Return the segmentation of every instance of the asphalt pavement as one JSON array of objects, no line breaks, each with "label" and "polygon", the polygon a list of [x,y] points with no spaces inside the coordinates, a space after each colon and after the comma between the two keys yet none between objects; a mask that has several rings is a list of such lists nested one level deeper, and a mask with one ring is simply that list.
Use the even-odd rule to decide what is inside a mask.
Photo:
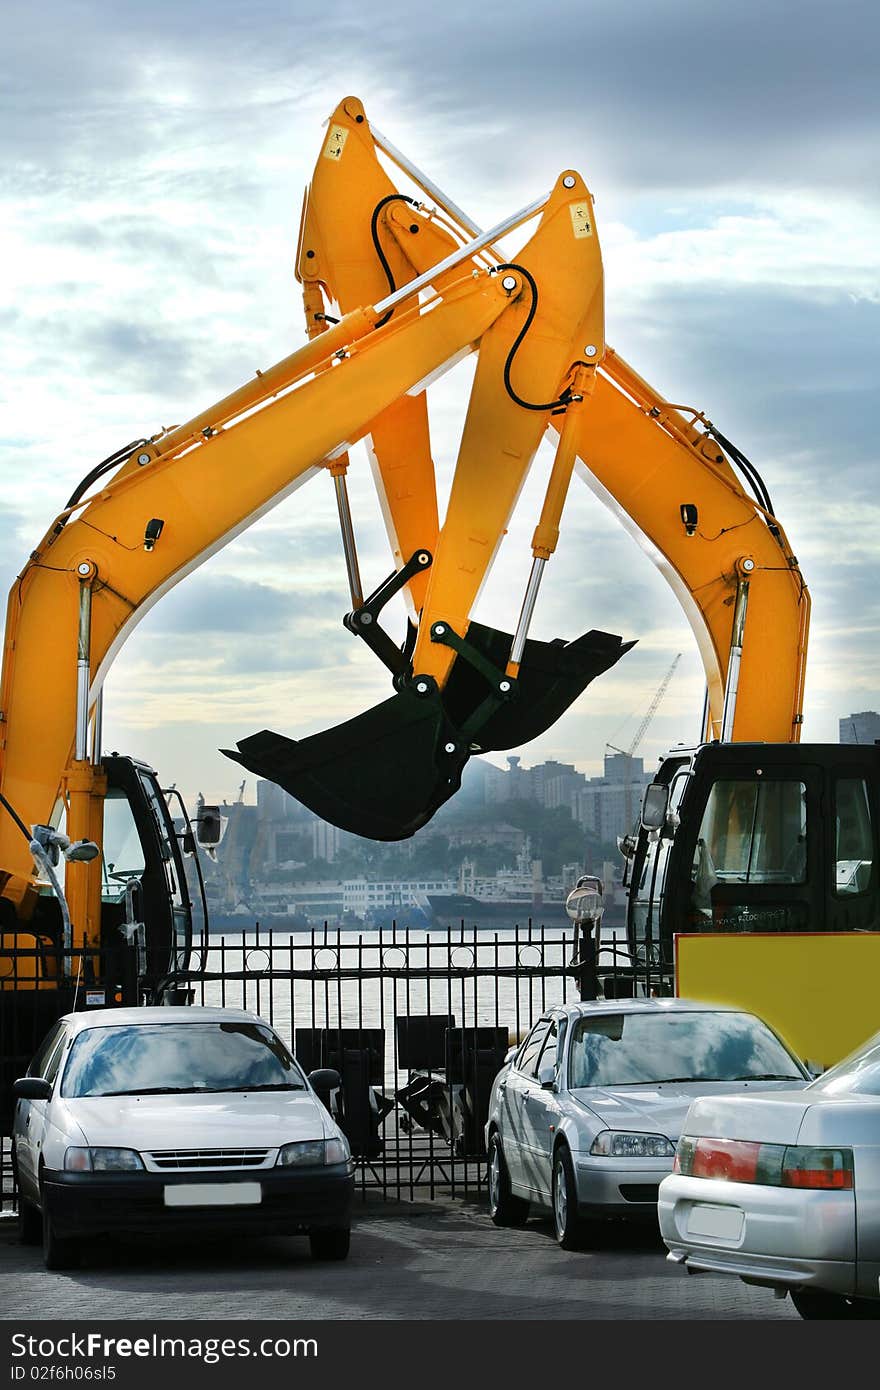
[{"label": "asphalt pavement", "polygon": [[548,1220],[532,1219],[520,1230],[495,1229],[482,1206],[465,1202],[389,1203],[357,1204],[350,1257],[345,1263],[313,1263],[305,1237],[207,1242],[103,1241],[86,1247],[81,1268],[68,1273],[46,1273],[39,1248],[20,1246],[14,1222],[0,1221],[0,1316],[4,1319],[268,1319],[543,1320],[710,1319],[739,1320],[798,1319],[791,1302],[732,1278],[710,1275],[691,1276],[668,1262],[656,1228],[608,1223],[586,1249],[568,1253],[558,1249]]}]

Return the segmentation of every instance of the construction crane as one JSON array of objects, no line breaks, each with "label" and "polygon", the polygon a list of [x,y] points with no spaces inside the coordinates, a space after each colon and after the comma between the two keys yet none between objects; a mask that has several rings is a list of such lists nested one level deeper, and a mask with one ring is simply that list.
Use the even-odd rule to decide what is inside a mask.
[{"label": "construction crane", "polygon": [[627,751],[606,742],[606,747],[628,759],[624,770],[625,787],[625,832],[631,828],[632,810],[633,756],[640,745],[670,683],[683,654],[677,653],[663,680],[657,689]]}]

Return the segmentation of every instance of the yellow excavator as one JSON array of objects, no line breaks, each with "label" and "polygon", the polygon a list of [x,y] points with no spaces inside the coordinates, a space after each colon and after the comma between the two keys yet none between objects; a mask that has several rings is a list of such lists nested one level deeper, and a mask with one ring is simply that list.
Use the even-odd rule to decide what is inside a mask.
[{"label": "yellow excavator", "polygon": [[[195,926],[184,861],[196,843],[192,826],[178,824],[151,768],[101,748],[101,688],[113,658],[147,610],[199,564],[310,478],[331,474],[352,601],[344,623],[388,668],[392,693],[383,703],[335,728],[298,741],[267,730],[242,738],[231,758],[278,783],[326,819],[372,839],[397,839],[413,834],[457,788],[470,755],[518,746],[546,730],[630,645],[603,631],[545,643],[528,636],[543,574],[555,548],[567,491],[576,471],[645,543],[691,620],[706,671],[705,745],[664,764],[635,849],[635,866],[653,893],[680,848],[690,881],[697,837],[716,787],[755,781],[753,739],[774,742],[786,778],[797,779],[807,750],[799,750],[809,595],[766,490],[753,466],[700,412],[667,403],[605,343],[602,264],[592,196],[578,172],[563,170],[550,192],[485,233],[369,123],[360,101],[347,97],[332,114],[305,200],[297,256],[308,330],[307,344],[183,424],[127,445],[89,471],[33,551],[9,595],[0,698],[0,996],[18,995],[14,1036],[0,1038],[10,1074],[49,1018],[68,1007],[150,997],[189,954]],[[510,634],[486,627],[470,617],[548,425],[556,442],[517,619]],[[435,378],[472,351],[478,358],[448,503],[440,522],[425,395]],[[367,439],[394,562],[389,578],[364,596],[346,480],[350,449]],[[674,929],[671,892],[656,892],[638,918],[639,889],[631,901],[631,927],[645,955]],[[402,647],[381,626],[382,607],[398,592],[408,600],[411,624]],[[726,791],[712,803],[714,820],[748,817],[748,796]],[[503,237],[537,218],[533,234],[511,262],[495,249]],[[832,855],[817,835],[808,849],[820,878]],[[403,171],[418,198],[398,191],[387,165]],[[828,749],[805,759],[829,772]],[[204,841],[212,835],[208,814],[196,829]],[[678,918],[707,911],[688,902]],[[55,870],[66,857],[63,889]]]},{"label": "yellow excavator", "polygon": [[[880,924],[880,748],[800,744],[810,609],[809,591],[760,471],[701,411],[665,401],[602,337],[599,303],[601,272],[592,197],[566,172],[572,238],[593,250],[596,293],[579,363],[573,338],[567,379],[538,394],[524,373],[542,350],[544,278],[537,274],[516,339],[493,355],[480,343],[476,382],[495,377],[493,430],[518,430],[517,445],[476,464],[461,455],[437,552],[472,574],[475,530],[488,549],[497,546],[523,473],[520,462],[548,423],[558,444],[542,517],[533,537],[531,571],[514,642],[465,621],[464,608],[442,594],[444,619],[509,677],[515,670],[523,621],[528,625],[544,566],[552,553],[565,491],[574,470],[638,540],[669,583],[690,622],[704,666],[706,689],[701,745],[677,748],[662,761],[633,834],[622,839],[628,886],[627,948],[647,987],[668,987],[677,937],[708,938],[710,971],[699,976],[700,989],[773,1014],[828,1061],[862,1039],[878,1022],[869,996],[857,996],[854,977],[866,974]],[[474,241],[473,270],[486,263],[496,275],[521,274],[530,266],[528,247],[511,266],[474,222],[370,122],[357,98],[346,98],[335,111],[305,199],[297,260],[309,332],[319,333],[331,305],[344,312],[380,293],[438,273],[454,242]],[[426,417],[409,401],[405,421],[371,431],[375,471],[397,566],[431,529],[435,504]],[[422,612],[412,666],[437,678],[444,708],[454,709],[447,654],[433,652]],[[292,746],[283,785],[306,802],[301,745]],[[404,174],[416,198],[398,192],[381,161]],[[476,746],[504,747],[490,722]],[[444,579],[434,570],[427,578],[428,605]],[[540,427],[529,434],[528,411],[537,398]],[[494,718],[523,717],[516,698]],[[471,603],[483,572],[479,566],[464,596]],[[424,590],[412,595],[417,616]],[[564,400],[566,386],[583,400]],[[418,458],[420,473],[403,471]]]}]

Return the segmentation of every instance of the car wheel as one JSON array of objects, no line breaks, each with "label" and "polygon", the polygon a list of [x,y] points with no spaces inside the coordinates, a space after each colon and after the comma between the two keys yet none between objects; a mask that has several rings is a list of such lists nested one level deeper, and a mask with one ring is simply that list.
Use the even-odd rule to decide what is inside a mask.
[{"label": "car wheel", "polygon": [[490,1217],[496,1226],[519,1226],[524,1224],[529,1214],[529,1202],[512,1194],[500,1136],[497,1131],[492,1134],[489,1142],[488,1159],[488,1189]]},{"label": "car wheel", "polygon": [[312,1258],[316,1260],[343,1260],[348,1257],[350,1246],[350,1229],[324,1229],[311,1232],[309,1238]]},{"label": "car wheel", "polygon": [[44,1199],[42,1211],[42,1240],[44,1264],[47,1270],[65,1270],[77,1267],[80,1262],[80,1250],[78,1242],[71,1238],[61,1238],[57,1235],[46,1203]]},{"label": "car wheel", "polygon": [[554,1229],[557,1241],[562,1249],[571,1250],[579,1248],[582,1232],[578,1214],[576,1181],[570,1153],[566,1145],[562,1144],[555,1151],[553,1162],[552,1183],[552,1205]]},{"label": "car wheel", "polygon": [[852,1298],[822,1290],[805,1289],[791,1291],[792,1301],[801,1318],[810,1320],[821,1319],[880,1319],[880,1300],[857,1298]]}]

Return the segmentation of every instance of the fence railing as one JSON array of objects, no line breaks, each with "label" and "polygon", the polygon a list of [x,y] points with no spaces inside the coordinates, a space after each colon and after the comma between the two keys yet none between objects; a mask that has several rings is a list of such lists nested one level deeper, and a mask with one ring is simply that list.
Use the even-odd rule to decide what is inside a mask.
[{"label": "fence railing", "polygon": [[[531,925],[434,931],[392,927],[374,931],[323,928],[301,933],[260,931],[214,934],[199,969],[175,972],[159,984],[164,1001],[249,1009],[270,1023],[294,1052],[306,1072],[327,1066],[338,1071],[343,1083],[332,1102],[353,1149],[359,1192],[406,1200],[444,1195],[479,1196],[486,1188],[484,1130],[492,1083],[511,1046],[553,1005],[577,1000],[584,989],[583,948],[575,928]],[[48,1028],[51,991],[10,990],[8,977],[0,980],[0,1043],[6,1063],[7,1135],[12,1080],[23,1073]],[[621,944],[611,941],[602,946],[599,963],[600,987],[610,998],[647,990]],[[54,1003],[55,1013],[113,1004],[115,992],[84,988],[80,961],[64,962],[68,981],[80,980],[75,1003],[70,989]],[[9,1137],[1,1142],[5,1170],[2,1210],[13,1207]],[[667,992],[656,969],[647,992]]]}]

